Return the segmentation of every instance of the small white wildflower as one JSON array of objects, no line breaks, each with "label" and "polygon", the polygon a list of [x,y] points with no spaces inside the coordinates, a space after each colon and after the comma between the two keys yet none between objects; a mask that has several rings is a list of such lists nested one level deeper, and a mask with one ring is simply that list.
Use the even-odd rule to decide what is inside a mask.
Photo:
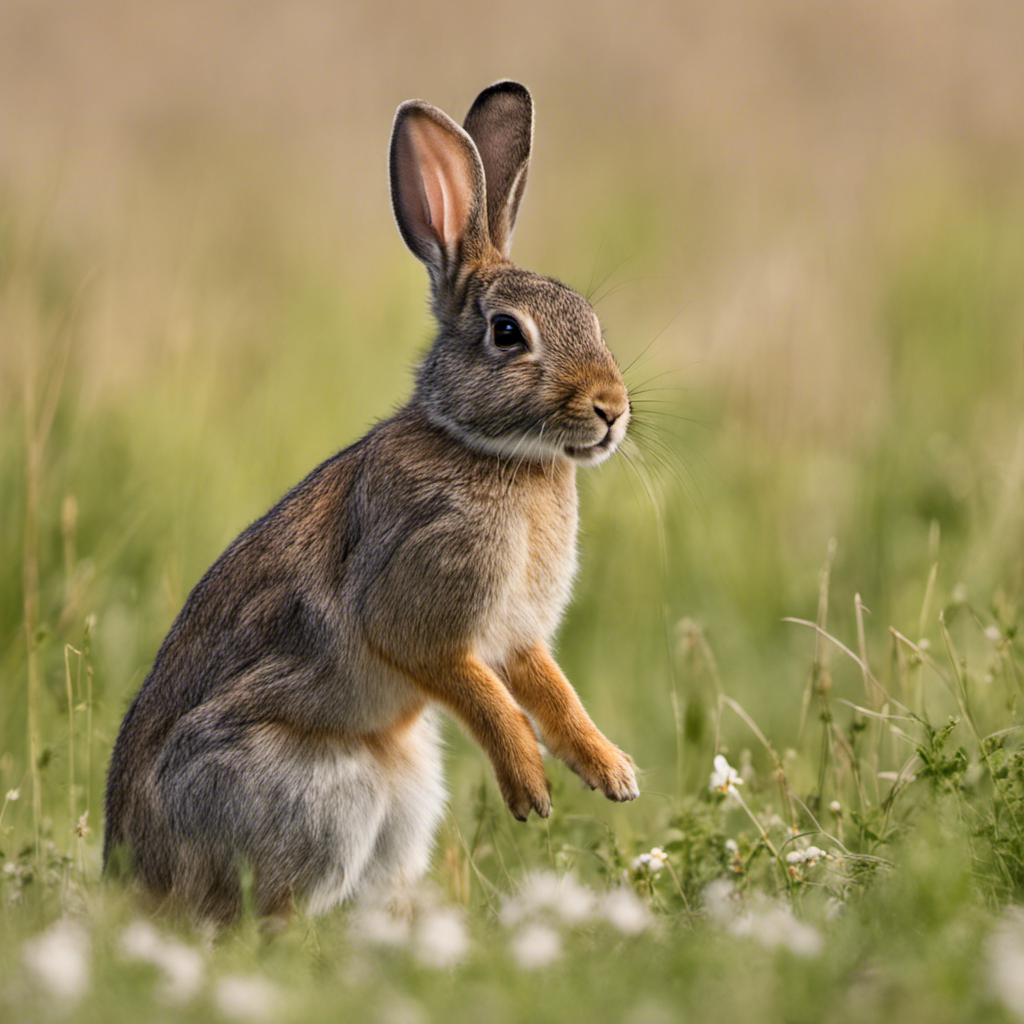
[{"label": "small white wildflower", "polygon": [[799,956],[812,956],[820,952],[822,941],[821,935],[810,925],[796,919],[787,905],[777,901],[762,900],[753,908],[737,916],[729,930],[736,936],[748,936],[768,948],[781,946]]},{"label": "small white wildflower", "polygon": [[284,1006],[284,1000],[279,989],[268,980],[257,976],[247,976],[235,975],[219,979],[214,990],[214,1000],[223,1015],[241,1021],[255,1021],[268,1020],[279,1015]]},{"label": "small white wildflower", "polygon": [[840,802],[837,800],[832,800],[829,805],[829,811],[836,817],[840,817],[842,814],[842,808]]},{"label": "small white wildflower", "polygon": [[786,856],[786,861],[791,865],[796,865],[805,864],[812,865],[821,859],[830,857],[826,852],[815,846],[808,846],[806,848],[789,852]]},{"label": "small white wildflower", "polygon": [[127,927],[120,937],[119,948],[124,957],[150,963],[157,967],[163,976],[160,994],[165,1001],[177,1004],[184,1003],[193,997],[202,985],[205,962],[199,952],[176,939],[162,934],[149,921],[137,920]]},{"label": "small white wildflower", "polygon": [[809,956],[817,954],[821,950],[822,940],[820,934],[811,926],[796,919],[787,904],[760,896],[755,898],[748,907],[744,905],[730,882],[721,878],[707,886],[704,892],[704,904],[711,919],[735,936],[749,937],[767,947],[781,946],[798,955]]},{"label": "small white wildflower", "polygon": [[465,957],[469,949],[469,937],[460,912],[452,907],[442,907],[424,914],[417,923],[415,949],[417,958],[424,964],[431,967],[444,968],[453,966]]},{"label": "small white wildflower", "polygon": [[620,888],[608,892],[603,899],[601,908],[603,915],[613,926],[626,935],[636,935],[648,928],[651,922],[650,910],[630,889]]},{"label": "small white wildflower", "polygon": [[1024,912],[1019,908],[1012,908],[992,933],[987,944],[987,954],[990,983],[996,994],[1006,1007],[1020,1019],[1024,1021]]},{"label": "small white wildflower", "polygon": [[355,911],[351,918],[350,934],[357,940],[374,945],[394,947],[404,945],[409,939],[411,928],[409,919],[402,916],[394,915],[383,909],[374,907],[366,907]]},{"label": "small white wildflower", "polygon": [[985,628],[984,633],[987,639],[996,644],[1000,643],[1003,638],[1001,630],[996,626],[992,625]]},{"label": "small white wildflower", "polygon": [[655,847],[649,852],[640,853],[633,861],[632,866],[634,872],[648,872],[652,874],[657,874],[664,868],[669,858],[661,847]]},{"label": "small white wildflower", "polygon": [[67,918],[63,918],[24,945],[22,956],[25,966],[37,983],[59,1001],[74,1002],[84,995],[90,985],[90,936],[80,923]]},{"label": "small white wildflower", "polygon": [[714,769],[710,776],[709,787],[713,792],[720,792],[727,795],[735,795],[736,788],[744,783],[738,771],[732,767],[724,756],[719,754],[715,756],[713,764]]},{"label": "small white wildflower", "polygon": [[518,894],[505,900],[501,913],[502,922],[507,926],[511,926],[524,919],[534,917],[545,912],[551,912],[567,924],[577,924],[587,919],[593,912],[596,898],[592,890],[578,881],[571,872],[560,876],[548,871],[536,871],[529,874],[524,878]]},{"label": "small white wildflower", "polygon": [[739,852],[739,846],[735,839],[730,838],[725,841],[724,847],[727,853],[731,856],[737,856]]},{"label": "small white wildflower", "polygon": [[514,957],[521,968],[534,969],[545,967],[560,958],[562,951],[561,937],[557,931],[545,924],[535,922],[526,925],[512,941],[511,947]]},{"label": "small white wildflower", "polygon": [[723,878],[710,882],[703,892],[703,900],[704,906],[711,918],[718,923],[723,925],[732,919],[735,914],[735,906],[738,896],[731,882]]},{"label": "small white wildflower", "polygon": [[9,802],[17,801],[20,796],[20,789],[16,788],[10,790],[6,792],[5,800]]}]

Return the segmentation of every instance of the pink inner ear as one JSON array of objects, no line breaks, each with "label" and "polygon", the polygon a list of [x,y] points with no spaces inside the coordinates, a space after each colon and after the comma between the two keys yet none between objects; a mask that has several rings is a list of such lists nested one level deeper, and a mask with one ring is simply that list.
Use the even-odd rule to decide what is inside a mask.
[{"label": "pink inner ear", "polygon": [[464,233],[468,221],[471,196],[471,178],[465,155],[458,141],[450,138],[445,130],[429,121],[422,120],[410,126],[412,147],[421,178],[426,206],[425,214],[426,222],[445,249],[450,249]]}]

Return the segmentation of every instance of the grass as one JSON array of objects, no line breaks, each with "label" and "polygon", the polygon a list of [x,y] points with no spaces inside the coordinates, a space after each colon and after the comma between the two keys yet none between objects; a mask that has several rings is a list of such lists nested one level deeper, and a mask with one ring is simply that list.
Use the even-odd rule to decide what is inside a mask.
[{"label": "grass", "polygon": [[[635,393],[638,421],[629,455],[582,477],[582,567],[558,656],[599,725],[644,768],[640,801],[612,807],[553,764],[554,815],[521,827],[504,811],[482,754],[451,727],[448,762],[451,798],[425,896],[411,927],[340,910],[268,938],[250,918],[218,939],[162,917],[152,932],[133,896],[99,878],[102,781],[117,725],[191,585],[236,533],[320,460],[358,435],[405,396],[415,350],[428,338],[420,270],[393,245],[347,263],[295,242],[254,200],[149,261],[138,254],[157,231],[149,220],[111,245],[27,216],[14,193],[0,209],[0,562],[0,657],[5,713],[0,723],[1,1013],[4,1019],[225,1019],[493,1020],[1002,1021],[1023,1013],[1024,927],[1011,909],[1024,899],[1024,388],[1020,341],[1024,327],[1024,209],[1013,190],[985,192],[929,175],[873,210],[846,262],[834,268],[806,241],[767,251],[719,252],[690,284],[629,283],[634,247],[659,256],[658,213],[647,195],[625,196],[601,247],[548,239],[523,262],[599,288],[599,310]],[[716,754],[740,772],[741,785],[709,786]],[[645,306],[644,290],[671,292],[662,309]]]}]

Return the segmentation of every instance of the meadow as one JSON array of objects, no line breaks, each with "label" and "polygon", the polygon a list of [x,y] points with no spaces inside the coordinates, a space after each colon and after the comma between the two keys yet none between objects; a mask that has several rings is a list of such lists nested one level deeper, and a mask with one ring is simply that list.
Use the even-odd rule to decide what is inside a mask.
[{"label": "meadow", "polygon": [[[465,59],[443,75],[411,45],[429,18],[390,29],[391,5],[347,23],[314,5],[281,24],[265,11],[234,33],[233,5],[122,24],[91,3],[58,18],[48,4],[11,6],[0,19],[0,471],[0,1019],[97,1020],[623,1021],[1010,1021],[1024,1019],[1024,110],[1014,46],[1023,24],[1012,4],[975,17],[954,3],[924,23],[903,3],[884,16],[866,2],[825,8],[750,3],[740,19],[651,5],[643,25],[608,10],[589,21],[574,78],[523,21],[501,66],[452,21],[451,43]],[[103,776],[118,724],[190,588],[233,537],[305,474],[403,401],[430,334],[425,277],[390,221],[383,156],[396,102],[420,94],[459,115],[482,85],[505,74],[528,81],[539,107],[535,154],[513,254],[591,296],[633,394],[635,422],[623,453],[581,478],[581,567],[557,656],[597,723],[642,769],[640,800],[615,807],[552,761],[553,816],[519,825],[503,807],[484,755],[447,722],[450,809],[412,922],[345,908],[268,936],[250,916],[222,935],[143,909],[133,894],[100,878]]]}]

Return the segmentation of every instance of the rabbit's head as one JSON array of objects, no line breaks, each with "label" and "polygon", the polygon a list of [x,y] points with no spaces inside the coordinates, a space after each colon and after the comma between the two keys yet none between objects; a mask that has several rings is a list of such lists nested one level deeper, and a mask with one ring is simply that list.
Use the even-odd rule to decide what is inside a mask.
[{"label": "rabbit's head", "polygon": [[416,99],[399,106],[392,135],[390,161],[392,198],[396,218],[405,243],[428,268],[439,332],[418,373],[416,397],[432,421],[471,447],[496,454],[538,460],[563,457],[592,465],[609,456],[625,435],[630,413],[628,396],[618,368],[604,342],[597,316],[585,298],[557,281],[516,267],[508,258],[513,227],[527,177],[532,135],[532,100],[521,84],[504,80],[483,91],[472,106],[463,129],[437,108]]}]

